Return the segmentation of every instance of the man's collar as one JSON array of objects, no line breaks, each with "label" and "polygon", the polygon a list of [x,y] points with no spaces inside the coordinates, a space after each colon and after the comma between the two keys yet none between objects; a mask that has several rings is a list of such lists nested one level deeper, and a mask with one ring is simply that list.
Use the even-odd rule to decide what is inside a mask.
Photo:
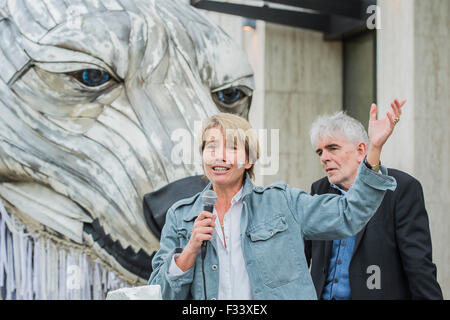
[{"label": "man's collar", "polygon": [[330,184],[331,186],[332,187],[338,190],[344,195],[349,191],[346,191],[342,189],[338,186],[334,184]]}]

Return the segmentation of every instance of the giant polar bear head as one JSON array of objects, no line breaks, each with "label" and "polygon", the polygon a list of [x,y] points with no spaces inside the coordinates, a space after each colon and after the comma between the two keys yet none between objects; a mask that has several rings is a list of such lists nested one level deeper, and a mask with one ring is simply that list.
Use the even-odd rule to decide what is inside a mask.
[{"label": "giant polar bear head", "polygon": [[181,178],[201,173],[195,164],[174,162],[170,156],[175,143],[170,134],[179,128],[194,134],[194,124],[220,111],[231,112],[247,118],[253,87],[253,74],[245,55],[221,29],[211,23],[194,9],[180,0],[0,0],[0,197],[10,212],[16,216],[31,230],[49,235],[64,242],[83,246],[130,282],[142,281],[151,271],[151,256],[159,247],[159,240],[150,230],[143,215],[142,200],[145,194]]}]

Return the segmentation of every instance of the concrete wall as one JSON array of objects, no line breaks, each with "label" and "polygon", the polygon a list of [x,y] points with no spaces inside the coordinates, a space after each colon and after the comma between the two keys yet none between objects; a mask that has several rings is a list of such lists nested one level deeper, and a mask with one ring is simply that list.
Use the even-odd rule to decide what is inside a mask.
[{"label": "concrete wall", "polygon": [[324,42],[322,33],[272,24],[266,24],[265,33],[264,60],[264,108],[263,119],[264,127],[268,129],[279,129],[280,146],[279,171],[276,175],[263,177],[263,183],[267,184],[280,180],[285,181],[291,185],[309,191],[312,182],[323,176],[318,156],[314,152],[310,143],[309,136],[310,125],[318,115],[342,110],[342,42]]},{"label": "concrete wall", "polygon": [[450,220],[449,216],[450,198],[447,194],[450,187],[450,128],[448,124],[450,120],[450,1],[446,0],[380,0],[379,4],[381,8],[382,28],[378,33],[378,98],[383,115],[387,110],[389,101],[396,97],[408,99],[401,122],[396,129],[395,134],[384,150],[383,161],[388,165],[401,169],[415,176],[423,185],[426,205],[429,216],[433,245],[433,259],[437,266],[439,281],[446,299],[450,299],[450,251],[448,247],[450,240]]}]

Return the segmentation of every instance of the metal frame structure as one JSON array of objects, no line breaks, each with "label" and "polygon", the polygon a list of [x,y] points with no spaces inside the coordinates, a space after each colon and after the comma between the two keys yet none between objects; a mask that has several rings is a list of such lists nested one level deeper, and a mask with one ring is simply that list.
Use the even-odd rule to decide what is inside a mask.
[{"label": "metal frame structure", "polygon": [[257,19],[279,24],[322,32],[325,40],[340,40],[366,30],[366,22],[370,15],[367,12],[367,8],[372,5],[376,5],[377,0],[272,0],[260,1],[262,6],[253,5],[240,3],[206,0],[190,0],[191,5],[197,8],[217,12],[240,16],[251,19]]}]

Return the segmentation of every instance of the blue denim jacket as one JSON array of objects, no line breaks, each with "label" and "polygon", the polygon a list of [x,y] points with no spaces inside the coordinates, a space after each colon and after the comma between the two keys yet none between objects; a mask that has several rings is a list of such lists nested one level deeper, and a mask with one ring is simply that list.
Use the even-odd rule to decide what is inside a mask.
[{"label": "blue denim jacket", "polygon": [[[276,183],[266,187],[255,186],[247,176],[244,183],[243,194],[243,210],[241,216],[241,245],[251,285],[252,292],[254,299],[317,299],[316,292],[309,272],[304,253],[304,245],[302,239],[321,240],[329,240],[346,238],[360,231],[376,211],[382,201],[387,189],[396,190],[396,180],[388,175],[386,168],[381,167],[382,174],[378,174],[369,169],[362,163],[359,168],[356,180],[345,196],[330,194],[312,196],[302,190],[290,187],[284,183]],[[173,254],[186,246],[190,238],[194,221],[202,210],[201,195],[203,191],[192,197],[178,201],[169,209],[162,232],[159,251],[155,255],[152,261],[153,270],[148,283],[161,285],[163,299],[205,299],[203,288],[201,254],[197,256],[195,265],[181,276],[169,276],[168,269]],[[214,234],[205,258],[205,273],[208,299],[218,299],[219,263],[216,251],[216,234]],[[209,184],[205,189],[211,188]]]}]

